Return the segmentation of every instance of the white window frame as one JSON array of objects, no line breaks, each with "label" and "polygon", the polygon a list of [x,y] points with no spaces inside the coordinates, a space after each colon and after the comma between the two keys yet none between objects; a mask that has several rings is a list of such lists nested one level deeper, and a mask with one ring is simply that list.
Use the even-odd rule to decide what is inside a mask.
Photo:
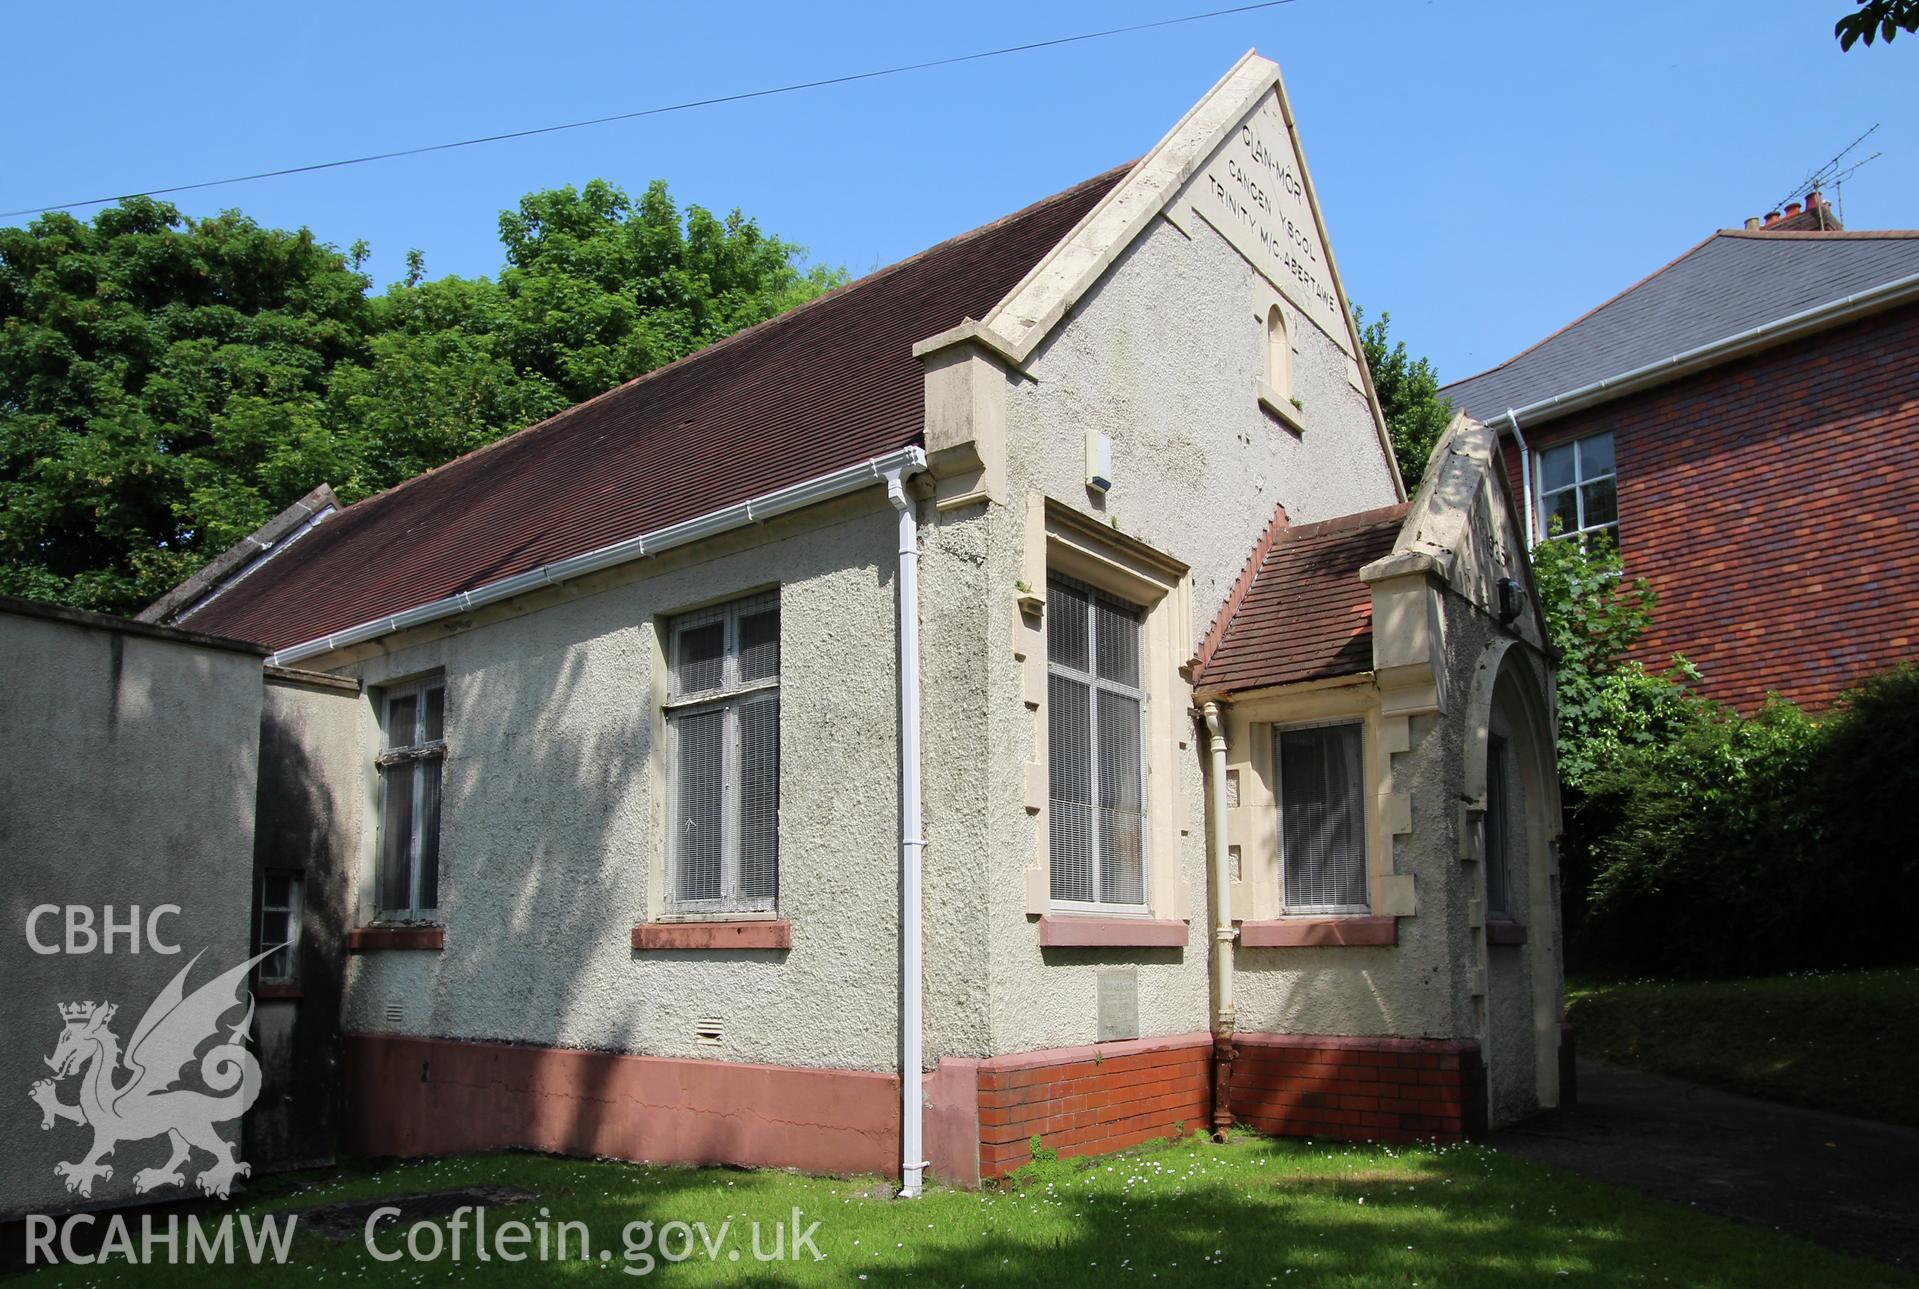
[{"label": "white window frame", "polygon": [[[745,896],[740,893],[740,854],[741,758],[740,712],[749,705],[779,700],[781,682],[778,668],[772,677],[742,682],[739,673],[740,620],[773,609],[777,632],[784,632],[778,590],[676,615],[665,623],[668,696],[665,705],[667,740],[667,843],[663,908],[669,918],[776,914],[778,905],[779,877],[779,788],[776,784],[774,890],[771,896]],[[717,898],[688,900],[679,897],[680,835],[680,726],[686,717],[716,711],[725,712],[722,752],[721,859],[721,894]],[[688,629],[709,625],[716,621],[725,623],[721,684],[691,693],[680,688],[680,639]]]},{"label": "white window frame", "polygon": [[[1371,832],[1372,824],[1368,787],[1367,724],[1363,717],[1335,717],[1323,719],[1278,723],[1271,726],[1269,736],[1273,776],[1274,824],[1274,843],[1278,861],[1279,906],[1282,916],[1327,916],[1366,915],[1372,912]],[[1367,893],[1367,902],[1359,904],[1331,905],[1290,905],[1287,900],[1287,879],[1288,861],[1285,845],[1286,792],[1280,742],[1283,733],[1314,729],[1348,726],[1356,728],[1360,741],[1360,777],[1356,786],[1360,833],[1357,842],[1362,881]]]},{"label": "white window frame", "polygon": [[[446,731],[451,718],[444,673],[434,673],[414,680],[381,687],[378,691],[380,747],[375,759],[379,782],[374,900],[378,921],[420,921],[437,919],[441,901],[438,897],[443,855],[444,767],[447,751]],[[405,766],[414,777],[410,819],[408,903],[402,908],[385,904],[387,849],[387,795],[392,777]],[[421,903],[422,854],[427,820],[424,765],[436,761],[442,766],[441,790],[436,799],[434,874],[435,902],[430,907]],[[395,702],[408,697],[415,697],[414,732],[408,743],[393,747],[391,724]],[[427,694],[436,688],[442,692],[441,737],[426,739]]]},{"label": "white window frame", "polygon": [[[1049,903],[1056,911],[1150,918],[1153,883],[1150,806],[1150,700],[1147,682],[1150,663],[1146,635],[1147,608],[1068,574],[1052,570],[1048,575],[1049,591],[1054,582],[1065,581],[1088,595],[1088,670],[1082,671],[1058,661],[1048,649],[1047,664],[1048,678],[1055,674],[1088,686],[1089,758],[1091,773],[1098,773],[1098,693],[1103,691],[1135,699],[1139,703],[1141,898],[1136,904],[1103,900],[1077,901],[1051,896]],[[1097,643],[1093,630],[1093,606],[1101,599],[1135,616],[1140,682],[1133,687],[1097,676]],[[1098,829],[1093,827],[1093,873],[1096,890],[1104,885],[1103,861],[1097,849]],[[1050,848],[1051,822],[1058,815],[1048,800],[1049,829],[1048,880],[1050,893],[1053,876]],[[1049,594],[1047,613],[1058,612],[1059,601]],[[1057,753],[1049,741],[1048,758]],[[1098,787],[1094,783],[1091,793],[1097,801]]]},{"label": "white window frame", "polygon": [[[1613,430],[1609,428],[1539,448],[1535,452],[1533,465],[1537,532],[1543,537],[1549,535],[1556,539],[1585,539],[1596,534],[1608,535],[1615,549],[1619,547],[1619,497],[1617,459],[1617,440]],[[1583,487],[1607,479],[1612,479],[1615,500],[1613,520],[1587,525]],[[1573,456],[1573,482],[1549,492],[1545,486],[1545,459],[1548,454],[1561,448],[1571,448]],[[1585,474],[1583,445],[1601,437],[1611,440],[1613,449],[1613,465],[1611,469],[1589,475]],[[1570,492],[1573,496],[1578,524],[1550,535],[1550,521],[1553,513],[1551,499]]]},{"label": "white window frame", "polygon": [[[283,913],[287,914],[287,968],[284,973],[274,974],[269,971],[270,957],[262,959],[260,966],[260,981],[281,984],[297,983],[299,977],[304,874],[301,870],[281,869],[267,869],[262,871],[260,908],[257,927],[260,939],[259,949],[263,952],[277,944],[269,940],[265,929],[268,913]],[[269,901],[269,882],[277,876],[287,880],[287,903],[282,906]]]}]

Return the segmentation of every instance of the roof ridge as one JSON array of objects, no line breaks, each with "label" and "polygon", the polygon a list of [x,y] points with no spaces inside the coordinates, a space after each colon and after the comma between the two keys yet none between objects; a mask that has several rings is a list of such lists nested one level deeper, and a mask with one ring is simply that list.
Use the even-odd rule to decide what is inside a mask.
[{"label": "roof ridge", "polygon": [[1137,164],[1137,158],[1090,177],[1003,216],[956,235],[832,289],[762,321],[718,339],[691,352],[527,425],[339,509],[342,516],[356,512],[363,516],[374,503],[390,498],[409,486],[432,477],[456,465],[555,426],[577,412],[669,372],[680,371],[751,336],[763,334],[830,301],[888,277],[939,252],[984,235],[1054,205],[1071,199],[1089,188]]},{"label": "roof ridge", "polygon": [[1774,239],[1841,240],[1904,239],[1919,238],[1919,229],[1812,230],[1750,229],[1721,229],[1716,235],[1761,240]]},{"label": "roof ridge", "polygon": [[1728,230],[1720,230],[1703,239],[1679,255],[1530,345],[1499,363],[1473,374],[1448,383],[1441,390],[1464,384],[1504,369],[1540,348],[1671,269],[1703,248]]}]

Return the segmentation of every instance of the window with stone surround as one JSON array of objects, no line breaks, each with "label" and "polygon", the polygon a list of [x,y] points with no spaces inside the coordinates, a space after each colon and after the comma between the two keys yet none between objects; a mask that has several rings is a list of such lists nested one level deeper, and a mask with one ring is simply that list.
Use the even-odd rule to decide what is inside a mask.
[{"label": "window with stone surround", "polygon": [[1136,909],[1146,904],[1145,755],[1145,703],[1140,608],[1074,580],[1057,575],[1049,579],[1047,595],[1049,798],[1049,847],[1052,899],[1060,905]]},{"label": "window with stone surround", "polygon": [[1344,914],[1369,912],[1365,780],[1362,725],[1357,720],[1278,727],[1273,732],[1283,912],[1287,914]]}]

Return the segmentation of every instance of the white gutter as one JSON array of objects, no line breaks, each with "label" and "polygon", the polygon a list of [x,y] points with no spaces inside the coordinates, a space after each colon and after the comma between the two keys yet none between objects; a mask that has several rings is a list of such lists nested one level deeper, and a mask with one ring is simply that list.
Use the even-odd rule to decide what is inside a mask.
[{"label": "white gutter", "polygon": [[1519,451],[1522,481],[1522,499],[1524,511],[1524,523],[1527,551],[1531,551],[1537,544],[1534,513],[1532,468],[1528,444],[1521,431],[1517,412],[1509,407],[1506,416]]},{"label": "white gutter", "polygon": [[[1225,792],[1227,740],[1218,703],[1209,701],[1202,706],[1202,714],[1209,736],[1210,772],[1207,777],[1209,827],[1212,841],[1212,968],[1216,1010],[1214,1029],[1216,1053],[1223,1043],[1229,1059],[1236,1025],[1236,1007],[1234,997],[1233,953],[1235,934],[1231,911],[1231,870]],[[1215,1139],[1224,1141],[1225,1124],[1217,1123]]]},{"label": "white gutter", "polygon": [[922,964],[922,881],[924,845],[920,772],[920,677],[918,635],[918,538],[916,509],[904,486],[906,476],[924,468],[923,455],[914,464],[892,467],[885,476],[889,498],[897,509],[899,529],[898,576],[899,765],[901,793],[901,874],[902,908],[901,947],[902,1002],[901,1017],[902,1175],[901,1198],[913,1198],[921,1193],[925,1162],[923,1145]]},{"label": "white gutter", "polygon": [[836,498],[905,473],[915,473],[926,468],[923,449],[912,446],[833,471],[664,528],[645,533],[488,584],[281,649],[266,659],[267,665],[286,666],[379,637],[471,611],[482,606],[751,525],[817,503]]},{"label": "white gutter", "polygon": [[1746,330],[1730,336],[1533,403],[1506,414],[1515,421],[1522,416],[1530,423],[1556,418],[1721,362],[1746,352],[1859,318],[1919,297],[1919,274],[1911,274]]}]

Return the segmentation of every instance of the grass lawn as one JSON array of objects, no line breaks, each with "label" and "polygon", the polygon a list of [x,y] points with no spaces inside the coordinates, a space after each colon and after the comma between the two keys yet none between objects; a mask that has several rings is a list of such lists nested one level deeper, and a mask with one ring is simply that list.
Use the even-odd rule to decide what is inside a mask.
[{"label": "grass lawn", "polygon": [[1913,1071],[1919,1064],[1919,966],[1872,970],[1810,973],[1729,981],[1568,982],[1568,1012],[1582,1054],[1763,1098],[1919,1127],[1919,1104],[1912,1099]]},{"label": "grass lawn", "polygon": [[[973,1193],[933,1190],[914,1203],[891,1200],[883,1183],[761,1172],[657,1167],[523,1155],[480,1156],[270,1179],[254,1187],[240,1210],[258,1215],[339,1200],[485,1184],[518,1186],[539,1194],[538,1202],[486,1210],[491,1231],[510,1219],[583,1222],[609,1258],[519,1264],[474,1261],[469,1225],[462,1262],[376,1262],[358,1237],[343,1243],[300,1231],[288,1265],[264,1270],[105,1266],[52,1268],[30,1283],[204,1284],[221,1282],[329,1284],[505,1283],[532,1278],[576,1284],[627,1283],[623,1230],[635,1221],[659,1224],[649,1250],[707,1239],[719,1253],[651,1269],[671,1284],[1172,1286],[1363,1285],[1851,1285],[1916,1283],[1897,1271],[1496,1154],[1482,1146],[1396,1148],[1273,1141],[1247,1135],[1222,1148],[1194,1139],[1092,1162],[1052,1161],[1007,1189]],[[750,1224],[762,1223],[761,1250],[797,1207],[823,1260],[754,1261]],[[406,1226],[395,1223],[376,1236],[383,1253],[404,1248]],[[667,1237],[666,1222],[704,1223],[704,1233]]]}]

